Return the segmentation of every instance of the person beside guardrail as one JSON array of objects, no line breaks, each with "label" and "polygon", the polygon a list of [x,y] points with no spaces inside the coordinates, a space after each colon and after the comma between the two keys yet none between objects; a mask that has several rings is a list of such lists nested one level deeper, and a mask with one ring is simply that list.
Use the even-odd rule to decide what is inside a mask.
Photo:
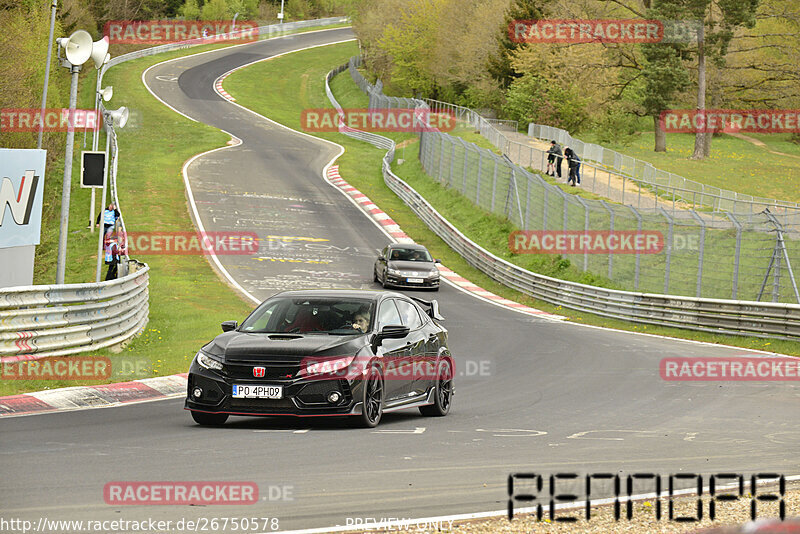
[{"label": "person beside guardrail", "polygon": [[116,237],[110,234],[106,234],[105,243],[105,262],[108,266],[108,270],[106,275],[105,280],[112,280],[117,278],[118,270],[117,266],[120,260],[119,251]]},{"label": "person beside guardrail", "polygon": [[113,202],[108,204],[108,208],[102,211],[97,217],[96,222],[96,226],[99,227],[101,217],[102,217],[104,226],[104,234],[108,234],[114,227],[116,223],[120,217],[120,212],[116,208]]}]

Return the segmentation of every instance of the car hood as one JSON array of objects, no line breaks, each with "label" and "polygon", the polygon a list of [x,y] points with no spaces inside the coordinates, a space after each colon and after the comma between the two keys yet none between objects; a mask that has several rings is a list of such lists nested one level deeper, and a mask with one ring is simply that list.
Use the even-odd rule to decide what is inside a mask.
[{"label": "car hood", "polygon": [[420,272],[429,271],[435,271],[437,270],[433,262],[405,261],[393,260],[389,261],[388,268],[399,270],[422,271]]},{"label": "car hood", "polygon": [[305,357],[313,357],[356,354],[357,350],[367,343],[366,335],[352,336],[338,336],[323,334],[300,335],[296,334],[280,334],[246,333],[233,331],[222,334],[203,348],[204,352],[217,356],[223,356],[226,361],[268,361],[274,359],[301,359]]}]

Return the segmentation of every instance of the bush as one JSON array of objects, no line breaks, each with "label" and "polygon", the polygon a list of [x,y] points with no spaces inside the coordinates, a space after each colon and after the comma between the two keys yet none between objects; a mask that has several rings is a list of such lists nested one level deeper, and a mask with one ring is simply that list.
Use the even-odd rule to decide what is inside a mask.
[{"label": "bush", "polygon": [[584,126],[588,118],[586,108],[587,100],[579,95],[579,90],[573,87],[565,88],[549,82],[542,77],[529,73],[513,81],[506,94],[506,103],[503,107],[504,115],[519,122],[521,128],[532,122],[561,128],[571,132],[577,132]]},{"label": "bush", "polygon": [[639,118],[629,110],[622,104],[617,103],[609,106],[601,116],[596,120],[594,130],[598,143],[603,144],[617,144],[625,146],[631,143],[636,135]]}]

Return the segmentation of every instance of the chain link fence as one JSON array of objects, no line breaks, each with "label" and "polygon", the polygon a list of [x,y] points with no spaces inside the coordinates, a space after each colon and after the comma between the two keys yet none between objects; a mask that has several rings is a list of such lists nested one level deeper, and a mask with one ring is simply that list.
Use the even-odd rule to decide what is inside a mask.
[{"label": "chain link fence", "polygon": [[[778,216],[767,209],[757,213],[735,213],[731,211],[700,211],[673,206],[670,211],[658,203],[651,208],[587,198],[567,193],[541,176],[511,161],[509,151],[521,144],[510,141],[488,121],[472,110],[444,103],[386,96],[382,94],[380,84],[372,85],[358,72],[359,58],[352,58],[348,65],[351,76],[358,86],[369,95],[371,108],[430,108],[432,113],[445,111],[470,124],[503,152],[502,156],[457,137],[434,131],[421,131],[420,136],[420,159],[425,172],[447,189],[454,189],[486,211],[505,217],[518,229],[554,232],[658,232],[664,246],[659,252],[561,254],[580,270],[607,277],[613,286],[638,292],[706,298],[800,303],[800,296],[792,267],[800,264],[800,233],[797,225],[783,213]],[[507,249],[509,243],[497,243]]]}]

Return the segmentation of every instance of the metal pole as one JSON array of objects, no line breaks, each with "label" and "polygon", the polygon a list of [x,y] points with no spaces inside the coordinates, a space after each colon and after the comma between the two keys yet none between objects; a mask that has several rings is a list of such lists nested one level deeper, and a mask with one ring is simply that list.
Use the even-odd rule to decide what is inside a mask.
[{"label": "metal pole", "polygon": [[37,149],[41,149],[43,137],[44,117],[44,112],[46,105],[51,60],[52,54],[54,31],[54,27],[57,9],[57,0],[52,0],[51,9],[51,16],[48,45],[47,58],[45,73],[43,93],[41,107],[40,123],[37,142]]},{"label": "metal pole", "polygon": [[702,280],[705,244],[706,228],[705,221],[698,215],[696,211],[692,210],[691,213],[696,220],[700,223],[701,227],[700,247],[698,263],[696,297],[700,299],[702,292]]},{"label": "metal pole", "polygon": [[[102,65],[101,68],[97,69],[97,76],[95,96],[95,103],[94,110],[96,123],[98,120],[98,112],[100,100],[100,87],[102,79]],[[92,234],[94,231],[94,214],[96,207],[96,188],[91,188],[91,197],[89,217],[89,226]],[[97,151],[99,140],[99,121],[92,134],[92,151]]]},{"label": "metal pole", "polygon": [[[71,188],[74,136],[74,128],[70,125],[67,134],[65,156],[64,177],[62,187],[62,200],[60,221],[59,240],[56,271],[56,284],[64,284],[65,276],[66,255],[69,218],[69,211]],[[78,80],[81,65],[71,65],[70,70],[72,77],[71,82],[69,106],[69,113],[70,121],[73,121],[77,102]]]},{"label": "metal pole", "polygon": [[[105,148],[106,153],[104,171],[102,192],[101,197],[102,201],[101,206],[104,210],[107,195],[108,181],[108,172],[110,160],[110,142],[111,136],[109,131],[110,127],[106,123],[106,150]],[[96,278],[96,282],[100,282],[101,271],[103,252],[104,231],[99,231],[97,255]],[[101,224],[103,221],[101,216],[101,218]]]},{"label": "metal pole", "polygon": [[669,284],[671,261],[671,254],[674,241],[673,230],[673,220],[663,208],[659,206],[658,209],[667,220],[668,222],[668,234],[666,246],[666,260],[665,267],[664,290],[664,294],[669,294]]},{"label": "metal pole", "polygon": [[[638,291],[639,286],[640,268],[640,252],[637,248],[636,254],[635,265],[635,269],[634,290]],[[628,206],[634,215],[637,219],[637,230],[640,235],[642,231],[642,215],[632,206]]]},{"label": "metal pole", "polygon": [[733,270],[732,293],[732,299],[737,300],[738,284],[739,268],[741,248],[742,229],[741,225],[732,213],[726,212],[727,217],[733,222],[736,228],[736,243]]}]

